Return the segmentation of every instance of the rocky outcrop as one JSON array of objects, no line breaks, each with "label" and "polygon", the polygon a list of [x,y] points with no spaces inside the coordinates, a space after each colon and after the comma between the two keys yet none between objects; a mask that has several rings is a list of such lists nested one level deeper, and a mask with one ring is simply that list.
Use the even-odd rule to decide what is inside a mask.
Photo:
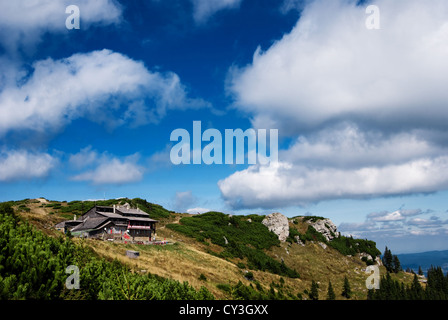
[{"label": "rocky outcrop", "polygon": [[373,261],[373,260],[372,256],[364,252],[360,253],[358,255],[360,259],[366,258],[365,259],[368,261]]},{"label": "rocky outcrop", "polygon": [[301,240],[299,236],[295,236],[294,238],[297,244],[303,246],[305,246],[305,243]]},{"label": "rocky outcrop", "polygon": [[335,224],[329,219],[316,219],[315,221],[311,220],[306,221],[308,222],[314,229],[320,233],[325,237],[327,241],[330,241],[340,236],[340,234],[337,230],[337,228]]},{"label": "rocky outcrop", "polygon": [[288,218],[282,214],[280,213],[273,213],[268,215],[263,219],[262,224],[263,224],[271,231],[275,233],[278,237],[280,241],[285,242],[289,235],[289,225]]}]

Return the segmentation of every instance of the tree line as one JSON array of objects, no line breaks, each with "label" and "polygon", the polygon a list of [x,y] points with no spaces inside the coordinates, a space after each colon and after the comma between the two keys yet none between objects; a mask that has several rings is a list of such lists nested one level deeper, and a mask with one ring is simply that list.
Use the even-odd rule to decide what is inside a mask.
[{"label": "tree line", "polygon": [[393,280],[389,272],[381,278],[380,285],[380,289],[376,290],[369,290],[368,295],[369,300],[448,300],[448,273],[444,275],[441,267],[437,267],[431,266],[427,274],[427,280],[426,284],[420,283],[419,278],[415,273],[411,285],[405,285],[397,280]]}]

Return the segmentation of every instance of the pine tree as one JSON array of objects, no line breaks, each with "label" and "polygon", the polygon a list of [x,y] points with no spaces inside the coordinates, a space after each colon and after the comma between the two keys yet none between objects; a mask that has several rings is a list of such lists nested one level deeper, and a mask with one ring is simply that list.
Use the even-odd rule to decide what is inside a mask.
[{"label": "pine tree", "polygon": [[391,252],[386,245],[384,253],[382,260],[383,264],[388,272],[393,272],[393,257]]},{"label": "pine tree", "polygon": [[314,280],[312,280],[311,289],[310,288],[309,298],[312,300],[318,300],[319,296],[318,290],[319,286]]},{"label": "pine tree", "polygon": [[419,266],[418,273],[418,275],[422,276],[423,274],[423,272],[421,266]]},{"label": "pine tree", "polygon": [[344,280],[343,289],[341,295],[346,298],[349,299],[350,299],[351,295],[352,294],[350,285],[347,277],[345,276]]},{"label": "pine tree", "polygon": [[327,294],[327,300],[335,300],[336,296],[335,298],[335,293],[332,286],[331,281],[329,281],[328,289]]},{"label": "pine tree", "polygon": [[393,255],[393,271],[394,273],[398,273],[398,272],[402,271],[401,264],[397,255]]},{"label": "pine tree", "polygon": [[423,290],[420,283],[419,282],[417,275],[414,275],[413,281],[410,288],[410,292],[408,294],[409,299],[415,300],[419,300],[423,299]]}]

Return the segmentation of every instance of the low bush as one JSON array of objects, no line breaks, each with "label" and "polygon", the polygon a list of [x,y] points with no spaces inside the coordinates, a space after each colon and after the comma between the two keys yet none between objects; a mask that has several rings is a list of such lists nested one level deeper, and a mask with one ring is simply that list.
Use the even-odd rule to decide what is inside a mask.
[{"label": "low bush", "polygon": [[209,240],[213,243],[226,249],[219,255],[224,258],[238,258],[242,259],[246,258],[248,267],[252,269],[266,271],[285,276],[297,278],[299,274],[285,265],[267,255],[263,250],[268,249],[279,244],[280,242],[275,234],[269,231],[267,227],[262,224],[263,217],[254,215],[246,216],[231,216],[218,212],[209,212],[204,214],[182,218],[179,224],[168,224],[167,227],[202,242]]},{"label": "low bush", "polygon": [[[128,268],[115,260],[111,262],[99,257],[89,248],[81,244],[76,244],[67,237],[52,238],[39,231],[15,215],[13,210],[9,204],[0,203],[0,299],[78,299],[96,300],[100,299],[131,300],[165,299],[169,300],[186,299],[213,299],[212,294],[203,287],[197,291],[186,282],[182,283],[150,274],[142,275],[131,272]],[[68,290],[64,284],[67,278],[66,268],[72,265],[79,267],[80,285],[80,290]]]}]

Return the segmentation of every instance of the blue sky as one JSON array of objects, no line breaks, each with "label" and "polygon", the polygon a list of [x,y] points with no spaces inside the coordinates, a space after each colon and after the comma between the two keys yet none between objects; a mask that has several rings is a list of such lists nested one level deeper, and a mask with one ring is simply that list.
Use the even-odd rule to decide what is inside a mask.
[{"label": "blue sky", "polygon": [[[307,0],[149,0],[145,1],[85,0],[36,1],[31,4],[23,0],[0,4],[0,201],[40,197],[57,200],[74,200],[125,197],[140,197],[177,211],[199,212],[213,210],[237,214],[281,212],[289,216],[309,214],[329,217],[346,234],[375,240],[381,250],[387,245],[396,253],[448,249],[448,154],[447,121],[448,41],[448,4],[440,0],[425,1],[381,0],[371,2]],[[171,132],[179,127],[192,133],[193,121],[201,121],[203,131],[212,127],[223,133],[225,129],[277,129],[279,134],[279,161],[274,165],[173,165],[170,160]],[[74,4],[80,8],[80,29],[67,30],[65,8]],[[365,22],[370,16],[365,10],[372,3],[378,10],[379,29],[368,29]]]}]

